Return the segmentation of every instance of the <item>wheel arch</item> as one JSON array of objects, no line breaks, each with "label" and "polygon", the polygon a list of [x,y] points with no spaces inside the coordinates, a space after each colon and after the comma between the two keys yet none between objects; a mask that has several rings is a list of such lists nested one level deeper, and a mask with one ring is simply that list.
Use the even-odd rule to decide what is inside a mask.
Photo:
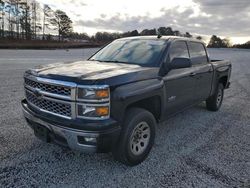
[{"label": "wheel arch", "polygon": [[227,86],[228,80],[228,76],[223,76],[219,78],[218,83],[222,83],[225,89]]},{"label": "wheel arch", "polygon": [[160,96],[150,96],[152,97],[145,98],[138,101],[136,101],[130,104],[125,108],[125,112],[132,108],[141,108],[146,110],[153,114],[153,117],[154,115],[156,121],[159,122],[161,118],[162,113],[162,109],[161,98]]}]

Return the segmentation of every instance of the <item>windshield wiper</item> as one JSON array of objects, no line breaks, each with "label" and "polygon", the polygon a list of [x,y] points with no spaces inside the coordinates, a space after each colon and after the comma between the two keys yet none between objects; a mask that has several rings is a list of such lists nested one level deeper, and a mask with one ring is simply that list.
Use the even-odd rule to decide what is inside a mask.
[{"label": "windshield wiper", "polygon": [[104,61],[94,59],[90,59],[87,61],[95,61],[102,62]]},{"label": "windshield wiper", "polygon": [[99,60],[93,59],[89,59],[89,61],[95,61],[102,62],[106,63],[104,62],[109,63],[120,63],[129,64],[133,64],[135,63],[126,62],[115,60]]},{"label": "windshield wiper", "polygon": [[117,63],[123,63],[128,64],[130,62],[126,62],[115,60],[109,60],[105,61],[105,60],[101,62],[104,62]]}]

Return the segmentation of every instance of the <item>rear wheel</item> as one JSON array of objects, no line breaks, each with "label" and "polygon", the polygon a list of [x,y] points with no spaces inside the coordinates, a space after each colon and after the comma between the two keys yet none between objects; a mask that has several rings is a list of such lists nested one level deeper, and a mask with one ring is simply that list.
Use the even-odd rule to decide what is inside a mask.
[{"label": "rear wheel", "polygon": [[224,87],[222,83],[221,84],[220,82],[218,86],[215,94],[207,99],[206,102],[206,106],[208,110],[213,111],[218,111],[220,108],[222,104],[224,95]]},{"label": "rear wheel", "polygon": [[149,153],[154,143],[155,135],[155,130],[156,122],[154,116],[149,112],[143,109],[137,108],[132,108],[127,112],[119,142],[113,151],[113,156],[114,154],[115,159],[127,165],[132,166],[136,165],[140,163],[145,160]]}]

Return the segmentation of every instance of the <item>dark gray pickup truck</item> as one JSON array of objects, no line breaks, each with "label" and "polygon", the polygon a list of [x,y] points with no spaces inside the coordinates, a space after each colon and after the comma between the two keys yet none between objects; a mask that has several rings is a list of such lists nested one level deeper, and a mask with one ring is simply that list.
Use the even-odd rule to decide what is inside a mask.
[{"label": "dark gray pickup truck", "polygon": [[24,75],[24,83],[26,99],[22,100],[22,105],[25,118],[34,131],[35,135],[46,142],[53,142],[77,150],[88,152],[112,152],[115,159],[128,165],[136,165],[143,161],[148,155],[154,143],[156,125],[173,115],[205,100],[207,109],[211,111],[217,111],[221,106],[223,99],[224,89],[228,88],[230,83],[231,65],[229,61],[219,60],[210,60],[205,45],[199,40],[177,37],[146,36],[148,37],[133,37],[116,40],[100,50],[86,61],[54,64],[39,67],[26,71]]}]

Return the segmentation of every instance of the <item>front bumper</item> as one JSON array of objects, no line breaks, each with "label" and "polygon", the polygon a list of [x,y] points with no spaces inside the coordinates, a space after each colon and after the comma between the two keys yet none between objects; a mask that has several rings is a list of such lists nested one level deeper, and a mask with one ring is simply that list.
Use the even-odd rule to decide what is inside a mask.
[{"label": "front bumper", "polygon": [[[120,126],[110,125],[111,129],[90,131],[71,128],[63,126],[60,122],[57,123],[53,122],[53,123],[46,120],[38,114],[33,111],[29,107],[26,100],[22,100],[22,108],[24,116],[30,126],[33,130],[35,126],[41,126],[46,128],[49,132],[47,142],[52,142],[56,143],[60,145],[67,146],[71,149],[89,153],[90,152],[107,152],[111,151],[117,140],[120,134]],[[92,141],[86,141],[86,137],[88,139],[92,139]],[[97,127],[102,127],[99,123]],[[94,123],[93,126],[97,126]],[[107,124],[104,125],[107,127]],[[83,124],[84,127],[84,121]]]}]

